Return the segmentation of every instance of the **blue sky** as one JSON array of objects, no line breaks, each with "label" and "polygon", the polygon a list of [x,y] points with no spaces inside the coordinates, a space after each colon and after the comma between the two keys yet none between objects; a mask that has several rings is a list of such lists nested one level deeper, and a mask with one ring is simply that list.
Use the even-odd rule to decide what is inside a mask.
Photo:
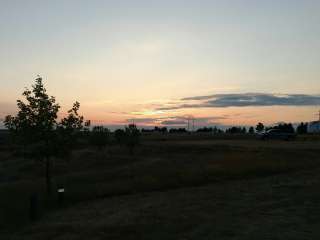
[{"label": "blue sky", "polygon": [[[259,119],[271,122],[285,120],[299,121],[313,118],[318,106],[314,105],[294,108],[281,106],[289,117],[278,115],[271,118],[267,115],[269,110],[262,106],[221,109],[186,109],[164,112],[157,111],[159,106],[179,101],[184,98],[203,95],[260,93],[275,94],[297,94],[318,95],[320,91],[319,70],[320,56],[320,1],[296,0],[262,1],[254,0],[212,1],[80,1],[62,0],[50,1],[29,1],[0,0],[0,79],[1,83],[0,96],[0,116],[14,112],[14,103],[24,88],[31,85],[37,73],[43,76],[49,93],[56,96],[61,105],[68,108],[76,99],[81,102],[85,114],[98,122],[113,123],[121,123],[130,118],[151,115],[161,119],[166,117],[192,115],[206,118],[244,112],[256,112],[256,118],[244,116],[238,119],[241,124],[252,123]],[[231,123],[224,119],[222,123]],[[269,106],[276,110],[277,106]]]}]

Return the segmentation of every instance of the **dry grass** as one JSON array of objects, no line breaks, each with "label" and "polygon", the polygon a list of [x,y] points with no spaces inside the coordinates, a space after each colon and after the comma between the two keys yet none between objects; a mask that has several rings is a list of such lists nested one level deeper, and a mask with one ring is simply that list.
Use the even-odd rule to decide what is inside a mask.
[{"label": "dry grass", "polygon": [[78,205],[52,214],[38,223],[25,229],[16,235],[11,235],[12,239],[141,239],[290,239],[319,239],[320,231],[318,227],[320,223],[320,208],[318,203],[320,199],[320,179],[319,170],[310,170],[297,173],[284,174],[263,178],[219,183],[206,186],[186,188],[161,192],[144,193],[106,199]]},{"label": "dry grass", "polygon": [[[66,190],[66,208],[59,210],[43,194],[42,168],[32,162],[26,162],[21,159],[6,160],[2,165],[4,170],[9,169],[3,177],[11,176],[11,180],[0,184],[1,206],[2,226],[7,230],[18,224],[23,227],[28,221],[28,198],[31,192],[36,191],[40,194],[42,217],[38,223],[25,228],[15,235],[15,239],[52,239],[144,239],[280,239],[280,232],[288,234],[286,239],[314,239],[307,236],[317,236],[315,224],[319,223],[316,203],[319,199],[319,195],[320,141],[303,139],[294,142],[276,141],[263,142],[252,139],[215,139],[199,136],[182,138],[177,136],[170,138],[147,136],[137,150],[134,156],[130,156],[126,149],[114,146],[103,153],[89,148],[76,151],[68,162],[56,160],[56,172],[55,183],[64,183]],[[296,225],[302,226],[307,230],[297,229]]]}]

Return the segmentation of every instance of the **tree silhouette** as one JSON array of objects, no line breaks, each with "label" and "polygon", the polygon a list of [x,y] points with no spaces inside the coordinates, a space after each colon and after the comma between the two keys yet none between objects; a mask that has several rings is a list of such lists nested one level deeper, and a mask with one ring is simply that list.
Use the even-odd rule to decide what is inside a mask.
[{"label": "tree silhouette", "polygon": [[306,134],[308,131],[307,132],[308,128],[308,123],[305,123],[301,122],[297,127],[296,131],[297,131],[298,134]]},{"label": "tree silhouette", "polygon": [[57,138],[56,145],[57,147],[56,152],[59,154],[64,156],[68,156],[71,151],[77,143],[77,140],[80,135],[81,137],[82,130],[87,130],[87,127],[91,126],[90,125],[90,121],[84,121],[84,117],[78,113],[78,112],[80,108],[80,103],[76,101],[73,105],[73,107],[68,111],[68,115],[65,117],[61,119],[60,123],[58,123],[57,128]]},{"label": "tree silhouette", "polygon": [[250,126],[252,127],[250,127],[248,132],[250,133],[248,134],[254,134],[255,130],[254,132],[254,127]]},{"label": "tree silhouette", "polygon": [[171,128],[169,131],[169,133],[187,133],[187,130],[184,128]]},{"label": "tree silhouette", "polygon": [[259,122],[256,127],[256,131],[258,132],[262,132],[265,128],[263,124],[264,123]]},{"label": "tree silhouette", "polygon": [[36,144],[39,155],[44,159],[46,172],[46,181],[47,191],[50,195],[52,189],[51,174],[51,157],[53,154],[53,140],[54,138],[57,114],[60,107],[53,96],[49,97],[42,82],[42,78],[38,76],[35,81],[35,85],[32,85],[32,90],[26,89],[22,94],[26,101],[17,100],[17,105],[19,110],[16,116],[7,116],[5,119],[5,125],[10,131],[22,140],[24,147],[26,143],[31,144]]},{"label": "tree silhouette", "polygon": [[114,136],[114,137],[117,143],[121,146],[125,144],[126,134],[124,130],[122,129],[117,129],[116,131],[115,129]]},{"label": "tree silhouette", "polygon": [[290,123],[280,123],[282,124],[278,124],[278,125],[271,128],[272,129],[276,129],[280,130],[284,132],[290,133],[294,133],[295,131],[292,124]]},{"label": "tree silhouette", "polygon": [[245,127],[241,128],[242,127],[234,127],[236,126],[226,129],[226,133],[233,134],[244,134],[246,133],[246,129]]},{"label": "tree silhouette", "polygon": [[18,143],[23,145],[24,149],[26,145],[30,145],[33,151],[33,155],[41,159],[45,164],[45,169],[46,189],[48,194],[52,194],[52,172],[51,167],[52,156],[71,151],[73,145],[75,141],[76,135],[84,126],[83,116],[79,116],[78,112],[80,105],[77,101],[74,105],[72,109],[68,111],[68,116],[62,119],[60,123],[57,122],[57,116],[60,106],[56,102],[55,97],[48,95],[42,81],[42,79],[39,75],[35,80],[35,84],[32,86],[32,90],[26,89],[22,94],[26,101],[17,100],[18,112],[16,116],[9,115],[5,117],[5,127],[18,139]]},{"label": "tree silhouette", "polygon": [[94,126],[90,134],[90,140],[91,144],[95,146],[100,150],[104,148],[109,142],[110,137],[110,133],[109,129],[102,126]]},{"label": "tree silhouette", "polygon": [[134,150],[135,147],[139,144],[140,140],[140,132],[137,128],[135,124],[131,124],[126,127],[125,130],[125,134],[126,144],[129,149],[131,154],[133,154]]}]

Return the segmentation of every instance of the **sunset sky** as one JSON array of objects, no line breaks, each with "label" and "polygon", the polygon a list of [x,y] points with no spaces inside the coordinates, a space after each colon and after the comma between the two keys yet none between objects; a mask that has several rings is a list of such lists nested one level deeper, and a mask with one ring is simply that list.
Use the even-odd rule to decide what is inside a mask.
[{"label": "sunset sky", "polygon": [[55,96],[62,107],[61,115],[77,100],[81,103],[81,113],[94,124],[121,125],[133,121],[141,126],[149,125],[184,126],[188,117],[195,117],[197,126],[212,125],[254,125],[259,121],[266,123],[311,121],[316,119],[320,105],[320,1],[316,0],[197,0],[126,1],[104,0],[27,0],[0,0],[0,119],[16,111],[15,100],[20,98],[24,87],[30,87],[38,74],[42,76],[49,94]]}]

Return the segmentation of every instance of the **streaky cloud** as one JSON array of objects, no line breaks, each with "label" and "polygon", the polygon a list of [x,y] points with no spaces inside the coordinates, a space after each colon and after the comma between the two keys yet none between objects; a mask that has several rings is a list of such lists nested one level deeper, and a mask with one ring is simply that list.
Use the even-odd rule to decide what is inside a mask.
[{"label": "streaky cloud", "polygon": [[139,124],[158,124],[170,126],[171,125],[185,125],[189,119],[196,119],[197,123],[202,124],[208,124],[228,118],[227,116],[222,116],[204,117],[200,117],[194,118],[196,117],[185,115],[181,115],[183,116],[168,116],[164,117],[146,118],[131,118],[126,120],[127,124],[133,122]]},{"label": "streaky cloud", "polygon": [[[320,95],[294,94],[280,94],[258,93],[244,93],[242,94],[216,94],[212,95],[200,96],[188,97],[181,99],[182,103],[181,104],[163,107],[158,108],[157,110],[171,110],[189,108],[210,108],[233,107],[245,107],[254,106],[258,107],[269,106],[313,106],[320,105]],[[190,101],[198,101],[196,102],[188,103]]]},{"label": "streaky cloud", "polygon": [[162,121],[161,124],[164,125],[182,125],[186,124],[186,121],[180,120],[164,120],[166,121]]}]

